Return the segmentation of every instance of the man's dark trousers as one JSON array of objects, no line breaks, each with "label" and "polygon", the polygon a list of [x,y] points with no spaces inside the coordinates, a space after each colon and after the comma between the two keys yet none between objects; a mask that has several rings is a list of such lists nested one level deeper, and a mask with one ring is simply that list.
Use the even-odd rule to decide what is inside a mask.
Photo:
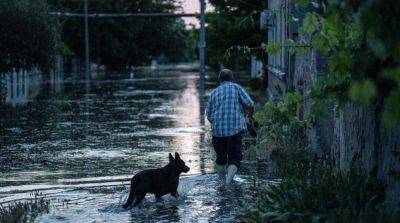
[{"label": "man's dark trousers", "polygon": [[242,133],[238,133],[238,134],[232,136],[224,137],[217,137],[213,136],[212,139],[213,146],[215,151],[217,155],[216,163],[219,165],[224,165],[228,164],[229,165],[234,164],[238,168],[240,167],[240,163],[242,159]]}]

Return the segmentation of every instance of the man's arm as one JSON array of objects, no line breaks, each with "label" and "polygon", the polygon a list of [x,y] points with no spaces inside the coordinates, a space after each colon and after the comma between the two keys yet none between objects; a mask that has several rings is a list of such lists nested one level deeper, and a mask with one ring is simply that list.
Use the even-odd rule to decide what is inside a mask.
[{"label": "man's arm", "polygon": [[240,100],[248,115],[252,116],[254,112],[254,103],[250,96],[248,94],[243,87],[239,86],[239,92]]}]

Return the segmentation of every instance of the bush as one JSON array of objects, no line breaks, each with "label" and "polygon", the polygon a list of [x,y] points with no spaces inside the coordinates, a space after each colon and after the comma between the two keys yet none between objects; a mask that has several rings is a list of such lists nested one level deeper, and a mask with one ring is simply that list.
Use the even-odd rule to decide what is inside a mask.
[{"label": "bush", "polygon": [[284,179],[279,185],[272,185],[265,189],[258,192],[254,199],[257,199],[256,204],[243,210],[239,217],[243,222],[361,222],[399,222],[399,215],[394,212],[390,212],[385,206],[383,193],[384,189],[382,183],[374,179],[360,175],[349,174],[336,176],[326,169],[313,171],[313,177],[303,179],[297,178],[290,178]]},{"label": "bush", "polygon": [[280,183],[256,190],[254,197],[254,204],[245,206],[237,217],[244,222],[400,222],[400,216],[397,208],[387,207],[385,203],[385,184],[377,179],[357,173],[354,169],[346,173],[336,172],[332,169],[328,159],[316,156],[307,146],[307,141],[304,131],[307,126],[306,122],[297,119],[296,115],[301,101],[296,94],[288,93],[283,101],[268,102],[256,116],[262,127],[258,132],[258,140],[255,150],[268,151],[270,163],[274,163],[271,174],[281,179]]},{"label": "bush", "polygon": [[289,151],[295,152],[300,149],[304,149],[308,145],[304,131],[306,123],[294,117],[298,110],[300,105],[297,101],[299,97],[294,93],[290,93],[286,96],[285,101],[277,101],[267,102],[261,110],[255,114],[255,120],[259,123],[260,127],[257,131],[258,132],[257,143],[253,149],[259,153],[258,157],[262,157],[275,160],[274,157],[287,156]]},{"label": "bush", "polygon": [[56,48],[58,37],[56,18],[49,14],[48,6],[44,0],[0,0],[0,70],[3,72],[14,67],[27,68],[38,65],[45,72],[52,66]]}]

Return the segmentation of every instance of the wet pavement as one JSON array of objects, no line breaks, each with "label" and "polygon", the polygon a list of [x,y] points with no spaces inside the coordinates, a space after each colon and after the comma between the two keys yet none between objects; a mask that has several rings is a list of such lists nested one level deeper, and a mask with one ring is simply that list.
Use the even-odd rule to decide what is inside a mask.
[{"label": "wet pavement", "polygon": [[[134,75],[126,74],[116,74],[109,78],[88,83],[83,81],[65,81],[63,92],[57,95],[48,95],[35,99],[26,107],[3,110],[1,117],[2,129],[0,157],[0,203],[31,198],[33,191],[40,191],[51,203],[50,213],[40,216],[36,222],[235,222],[235,215],[239,207],[239,200],[247,200],[249,189],[253,183],[250,176],[242,172],[231,187],[225,187],[215,173],[212,162],[209,127],[201,113],[205,105],[206,96],[199,95],[198,86],[198,72],[182,71],[172,69],[154,73],[137,70]],[[156,201],[152,195],[148,195],[142,205],[129,211],[121,209],[121,204],[125,201],[128,191],[130,178],[138,171],[146,168],[163,167],[168,161],[169,152],[179,152],[192,171],[182,176],[179,188],[180,198],[176,199],[167,194],[162,201]],[[207,84],[206,95],[211,90]]]}]

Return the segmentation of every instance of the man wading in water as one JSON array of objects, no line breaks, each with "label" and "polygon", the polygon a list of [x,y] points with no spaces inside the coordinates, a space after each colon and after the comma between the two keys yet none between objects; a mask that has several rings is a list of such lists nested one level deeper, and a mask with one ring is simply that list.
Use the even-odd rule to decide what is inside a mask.
[{"label": "man wading in water", "polygon": [[251,116],[254,111],[254,103],[242,86],[233,82],[233,74],[231,70],[227,69],[223,69],[219,74],[219,80],[220,84],[217,88],[213,90],[209,98],[206,110],[206,114],[207,118],[211,124],[212,130],[212,141],[214,149],[217,155],[216,164],[216,168],[219,175],[224,176],[226,175],[226,183],[230,184],[240,165],[242,158],[242,133],[247,130],[245,119],[245,111],[247,111]]}]

